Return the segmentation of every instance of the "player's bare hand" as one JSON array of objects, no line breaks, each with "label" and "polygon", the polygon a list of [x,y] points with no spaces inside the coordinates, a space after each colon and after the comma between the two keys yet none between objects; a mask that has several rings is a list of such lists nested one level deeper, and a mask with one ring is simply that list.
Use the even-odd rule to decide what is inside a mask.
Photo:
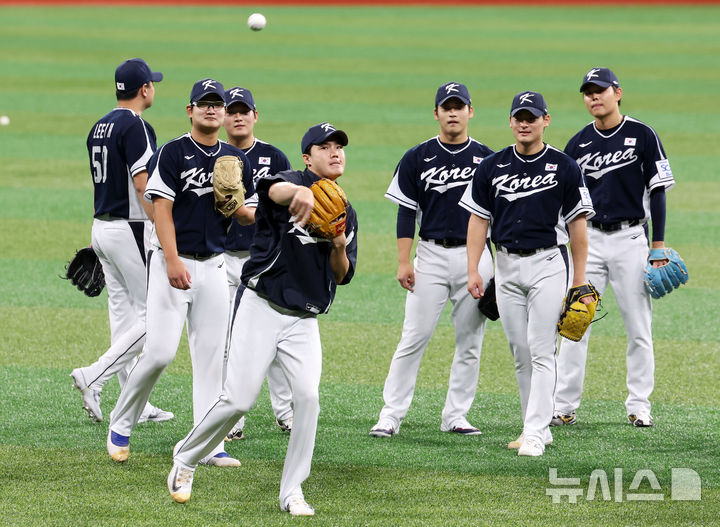
[{"label": "player's bare hand", "polygon": [[477,299],[481,298],[484,294],[484,288],[483,281],[480,275],[477,271],[468,273],[468,284],[467,288],[469,292],[473,298]]},{"label": "player's bare hand", "polygon": [[652,260],[651,263],[654,268],[658,268],[663,266],[669,263],[670,260],[668,259],[664,259],[662,260]]},{"label": "player's bare hand", "polygon": [[294,195],[288,207],[290,214],[295,217],[295,222],[303,226],[307,223],[314,205],[314,197],[312,192],[309,187],[299,186]]},{"label": "player's bare hand", "polygon": [[173,259],[166,262],[168,279],[171,286],[178,289],[185,290],[190,289],[191,285],[191,276],[184,264],[180,259]]},{"label": "player's bare hand", "polygon": [[414,292],[415,276],[414,271],[411,264],[409,262],[405,263],[402,263],[398,265],[397,279],[401,286],[411,292]]}]

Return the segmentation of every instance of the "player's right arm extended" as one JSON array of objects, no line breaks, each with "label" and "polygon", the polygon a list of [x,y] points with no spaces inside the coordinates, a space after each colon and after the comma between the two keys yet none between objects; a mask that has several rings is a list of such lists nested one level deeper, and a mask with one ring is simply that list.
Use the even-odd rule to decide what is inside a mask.
[{"label": "player's right arm extended", "polygon": [[155,220],[155,225],[156,233],[165,257],[169,283],[176,288],[185,290],[190,288],[191,282],[191,278],[190,274],[178,255],[175,230],[172,214],[173,202],[164,198],[153,196],[153,209]]},{"label": "player's right arm extended", "polygon": [[294,216],[296,223],[304,226],[308,220],[312,211],[314,204],[314,197],[312,191],[307,187],[287,182],[281,181],[271,185],[268,190],[268,195],[272,201],[278,204],[288,206],[289,213]]},{"label": "player's right arm extended", "polygon": [[482,218],[472,213],[468,222],[467,239],[468,283],[467,289],[474,298],[481,298],[484,293],[484,288],[482,279],[478,271],[479,262],[485,246],[489,225],[488,220]]},{"label": "player's right arm extended", "polygon": [[402,287],[412,292],[414,289],[415,277],[413,268],[410,259],[411,252],[413,244],[413,238],[408,238],[402,237],[397,239],[398,253],[398,264],[397,279]]}]

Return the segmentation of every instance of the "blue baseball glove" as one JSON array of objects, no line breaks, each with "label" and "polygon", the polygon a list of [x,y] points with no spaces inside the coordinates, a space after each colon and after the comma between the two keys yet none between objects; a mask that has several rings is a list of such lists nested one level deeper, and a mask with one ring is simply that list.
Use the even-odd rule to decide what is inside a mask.
[{"label": "blue baseball glove", "polygon": [[[660,298],[670,293],[681,285],[686,283],[689,278],[688,270],[683,260],[677,252],[669,247],[662,249],[651,249],[645,269],[645,278],[644,280],[646,289],[653,298]],[[660,267],[653,267],[653,261],[668,260],[668,262]]]}]

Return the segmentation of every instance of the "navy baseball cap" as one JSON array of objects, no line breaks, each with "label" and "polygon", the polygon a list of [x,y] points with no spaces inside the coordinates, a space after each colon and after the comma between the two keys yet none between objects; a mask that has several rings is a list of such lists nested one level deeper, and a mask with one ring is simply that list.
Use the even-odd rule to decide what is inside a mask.
[{"label": "navy baseball cap", "polygon": [[435,99],[435,107],[440,106],[448,100],[455,97],[465,104],[469,106],[471,105],[471,100],[469,92],[467,88],[464,84],[453,82],[449,82],[444,84],[438,88]]},{"label": "navy baseball cap", "polygon": [[152,72],[147,63],[141,57],[127,60],[117,67],[115,73],[116,90],[122,92],[131,92],[137,90],[145,84],[151,81],[156,82],[162,81],[164,75],[159,72]]},{"label": "navy baseball cap", "polygon": [[224,98],[228,107],[235,103],[242,103],[252,110],[256,109],[253,96],[250,90],[237,86],[225,91]]},{"label": "navy baseball cap", "polygon": [[209,78],[208,78],[197,81],[193,86],[190,98],[190,104],[195,103],[205,98],[209,95],[214,94],[218,96],[224,103],[225,99],[225,93],[223,85],[219,82]]},{"label": "navy baseball cap", "polygon": [[593,84],[603,88],[606,88],[610,86],[619,87],[619,82],[617,77],[610,69],[594,67],[587,72],[584,77],[580,88],[580,92],[584,92],[584,91],[588,85]]},{"label": "navy baseball cap", "polygon": [[540,93],[531,91],[525,91],[517,94],[514,98],[512,103],[510,115],[513,116],[521,110],[526,110],[537,116],[547,115],[547,106],[543,97]]},{"label": "navy baseball cap", "polygon": [[348,144],[348,136],[344,131],[336,129],[334,126],[329,123],[325,122],[310,127],[303,137],[301,143],[301,152],[304,154],[308,153],[311,146],[324,143],[331,138],[333,138],[344,147]]}]

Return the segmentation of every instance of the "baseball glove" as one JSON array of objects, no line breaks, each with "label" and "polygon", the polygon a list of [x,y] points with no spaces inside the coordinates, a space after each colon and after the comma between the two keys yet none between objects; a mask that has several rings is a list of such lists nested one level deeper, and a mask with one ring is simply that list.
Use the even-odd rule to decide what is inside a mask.
[{"label": "baseball glove", "polygon": [[484,293],[478,303],[478,308],[482,314],[490,320],[494,321],[499,318],[499,314],[496,300],[494,276],[488,282],[484,289]]},{"label": "baseball glove", "polygon": [[[645,268],[645,276],[644,281],[646,289],[653,298],[660,298],[687,282],[689,278],[688,270],[684,262],[678,253],[674,250],[670,248],[664,248],[662,249],[652,249],[649,254],[648,261]],[[659,267],[654,267],[652,262],[667,259],[669,262]]]},{"label": "baseball glove", "polygon": [[105,278],[102,266],[97,256],[92,247],[86,247],[76,252],[73,258],[67,263],[65,279],[67,279],[88,297],[96,297],[101,293],[105,286]]},{"label": "baseball glove", "polygon": [[213,186],[216,208],[223,216],[228,217],[232,216],[234,212],[244,204],[244,197],[245,191],[242,180],[243,163],[237,156],[227,155],[218,158],[215,162],[213,173]]},{"label": "baseball glove", "polygon": [[[568,292],[564,302],[564,307],[557,325],[559,334],[565,338],[574,341],[580,341],[593,319],[597,307],[601,300],[600,294],[590,282],[577,286],[571,287]],[[593,301],[588,304],[583,303],[581,299],[589,296],[593,297]]]},{"label": "baseball glove", "polygon": [[344,192],[333,180],[323,178],[315,182],[309,187],[314,196],[314,205],[308,223],[308,230],[320,237],[331,239],[336,237],[344,233],[346,224],[346,209],[348,202]]}]

